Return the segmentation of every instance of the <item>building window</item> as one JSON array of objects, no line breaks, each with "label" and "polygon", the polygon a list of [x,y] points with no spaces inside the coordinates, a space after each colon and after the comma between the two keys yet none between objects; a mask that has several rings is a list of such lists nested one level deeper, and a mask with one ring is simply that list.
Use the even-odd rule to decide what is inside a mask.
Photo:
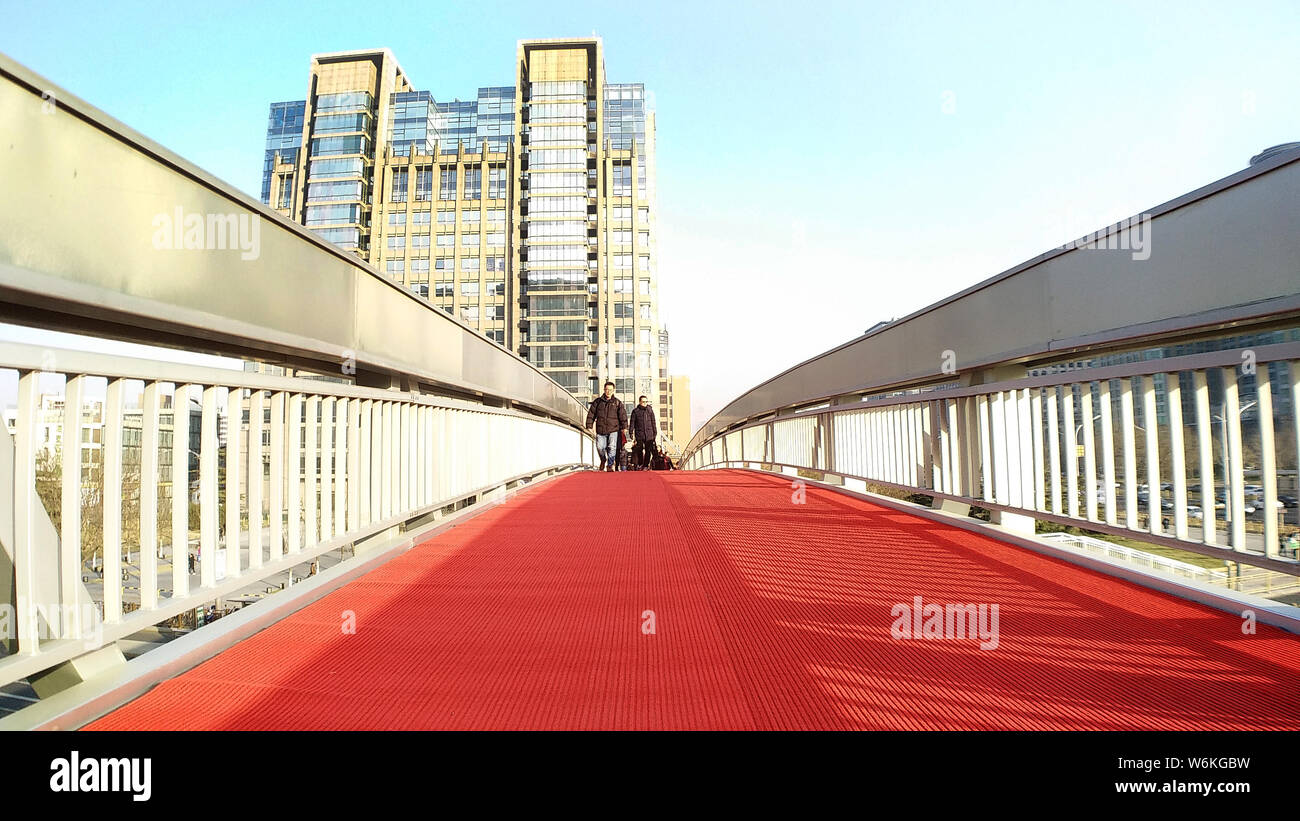
[{"label": "building window", "polygon": [[506,185],[505,166],[498,164],[489,167],[489,193],[488,195],[490,199],[504,199],[506,195]]},{"label": "building window", "polygon": [[391,213],[389,216],[389,225],[405,225],[406,221],[406,213]]},{"label": "building window", "polygon": [[439,247],[454,247],[455,241],[455,234],[438,234],[436,244]]},{"label": "building window", "polygon": [[454,200],[456,196],[457,185],[456,180],[456,170],[455,166],[440,166],[440,177],[439,200]]},{"label": "building window", "polygon": [[629,327],[616,327],[614,330],[614,339],[615,343],[633,343],[633,329]]},{"label": "building window", "polygon": [[640,308],[640,318],[646,320],[650,319],[650,305],[647,303],[641,303]]},{"label": "building window", "polygon": [[638,267],[640,271],[648,272],[650,269],[650,256],[640,256],[638,260]]},{"label": "building window", "polygon": [[505,209],[488,209],[488,222],[505,222]]},{"label": "building window", "polygon": [[396,202],[407,202],[408,178],[408,169],[396,169],[393,171],[391,201]]},{"label": "building window", "polygon": [[414,248],[428,248],[430,245],[430,234],[414,234],[411,238],[411,246]]},{"label": "building window", "polygon": [[633,317],[633,304],[630,302],[617,302],[614,306],[614,317],[617,319],[625,319]]},{"label": "building window", "polygon": [[435,296],[441,298],[449,298],[454,296],[454,282],[447,280],[435,281]]},{"label": "building window", "polygon": [[456,219],[456,215],[454,211],[439,211],[438,214],[437,221],[439,225],[454,225]]},{"label": "building window", "polygon": [[479,321],[479,310],[477,306],[466,306],[461,309],[462,318],[466,323],[475,324]]},{"label": "building window", "polygon": [[429,225],[431,221],[431,212],[427,211],[418,211],[413,214],[412,219],[412,223],[418,225]]},{"label": "building window", "polygon": [[293,196],[293,183],[294,177],[291,173],[282,177],[279,199],[279,207],[284,208],[291,208]]},{"label": "building window", "polygon": [[479,296],[479,282],[475,281],[466,281],[461,283],[460,288],[460,292],[462,296]]},{"label": "building window", "polygon": [[388,236],[388,248],[393,249],[401,249],[405,247],[405,234],[397,234]]},{"label": "building window", "polygon": [[642,329],[640,332],[640,344],[647,346],[651,344],[650,333],[651,333],[649,329]]},{"label": "building window", "polygon": [[642,231],[638,233],[638,243],[643,247],[648,246],[649,242],[650,235],[648,231]]},{"label": "building window", "polygon": [[649,220],[649,207],[640,207],[637,209],[638,213],[638,221],[643,224],[648,224]]},{"label": "building window", "polygon": [[629,254],[619,254],[614,256],[614,268],[619,269],[630,269],[632,266],[632,256]]},{"label": "building window", "polygon": [[465,170],[465,199],[477,200],[481,198],[481,187],[482,169],[479,167],[467,167]]},{"label": "building window", "polygon": [[403,274],[405,269],[405,262],[402,260],[388,260],[386,264],[387,273],[391,276],[399,276]]},{"label": "building window", "polygon": [[650,293],[650,279],[639,279],[639,294],[648,296]]},{"label": "building window", "polygon": [[426,168],[417,170],[416,192],[415,201],[430,201],[432,192],[432,169]]},{"label": "building window", "polygon": [[631,165],[625,162],[621,162],[613,164],[612,185],[611,196],[631,196]]},{"label": "building window", "polygon": [[505,320],[505,307],[501,305],[497,305],[495,306],[488,306],[485,310],[485,319],[490,320]]}]

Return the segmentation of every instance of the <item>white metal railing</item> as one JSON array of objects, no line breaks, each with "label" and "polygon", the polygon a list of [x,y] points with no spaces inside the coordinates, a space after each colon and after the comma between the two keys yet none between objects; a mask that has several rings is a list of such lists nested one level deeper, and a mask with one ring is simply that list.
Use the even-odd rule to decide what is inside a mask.
[{"label": "white metal railing", "polygon": [[[884,398],[842,397],[806,413],[793,412],[753,421],[697,445],[685,467],[762,466],[812,470],[1024,516],[1137,537],[1295,574],[1297,563],[1282,550],[1287,533],[1279,523],[1279,473],[1300,461],[1294,445],[1280,453],[1275,432],[1274,392],[1284,393],[1290,408],[1287,440],[1300,443],[1300,343],[1287,342],[1242,349],[1142,361],[967,387],[909,391]],[[1258,521],[1247,522],[1246,447],[1259,456]],[[1243,441],[1242,412],[1256,402],[1250,442]],[[1163,418],[1157,412],[1156,379],[1163,380]],[[1219,387],[1212,415],[1210,383]]]},{"label": "white metal railing", "polygon": [[[12,420],[14,510],[12,534],[2,534],[13,544],[15,652],[0,658],[0,685],[24,678],[316,558],[490,490],[549,471],[591,463],[594,454],[590,435],[541,416],[467,402],[310,379],[281,377],[0,343],[0,367],[18,371],[17,409]],[[102,623],[86,615],[82,510],[87,488],[83,451],[94,456],[102,473]],[[138,560],[138,609],[126,611],[122,582],[124,534],[129,531]],[[65,443],[88,441],[96,447],[47,447],[44,436],[53,402],[42,412],[37,400],[42,391],[58,393],[63,405],[56,421]],[[59,485],[57,533],[46,515],[37,480]],[[189,547],[198,551],[197,574],[188,572]],[[197,533],[191,520],[191,497],[198,498]],[[139,523],[124,520],[124,499]],[[190,454],[197,455],[196,479],[191,480]]]},{"label": "white metal railing", "polygon": [[1225,570],[1202,567],[1130,547],[1077,534],[1055,532],[1043,534],[1042,539],[1066,545],[1081,551],[1120,560],[1143,567],[1156,570],[1187,579],[1225,586],[1229,584],[1229,575]]}]

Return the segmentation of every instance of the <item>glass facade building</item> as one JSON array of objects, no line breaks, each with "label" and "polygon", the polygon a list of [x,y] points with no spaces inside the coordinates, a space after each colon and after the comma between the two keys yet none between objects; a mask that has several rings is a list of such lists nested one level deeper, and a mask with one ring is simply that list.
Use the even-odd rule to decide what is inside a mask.
[{"label": "glass facade building", "polygon": [[643,83],[606,84],[602,44],[599,38],[522,41],[517,46],[514,85],[482,86],[472,100],[439,100],[432,91],[415,89],[388,50],[331,53],[312,57],[309,100],[272,104],[262,201],[326,239],[357,254],[384,275],[530,361],[581,399],[598,394],[607,378],[632,405],[642,392],[658,405],[666,367],[660,360],[655,250],[654,115]]},{"label": "glass facade building", "polygon": [[[301,101],[271,103],[267,132],[261,198],[263,203],[276,208],[278,204],[272,204],[272,173],[276,163],[277,153],[282,162],[293,164],[296,160],[301,144],[306,102]],[[283,191],[276,191],[277,200],[281,200]],[[286,189],[292,192],[292,179]]]}]

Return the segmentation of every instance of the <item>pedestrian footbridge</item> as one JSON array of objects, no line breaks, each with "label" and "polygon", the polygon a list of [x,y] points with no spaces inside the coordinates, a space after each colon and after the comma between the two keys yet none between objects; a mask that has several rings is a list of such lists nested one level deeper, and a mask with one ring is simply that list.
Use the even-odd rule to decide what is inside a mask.
[{"label": "pedestrian footbridge", "polygon": [[[66,344],[0,342],[0,391],[10,385],[13,407],[0,446],[0,613],[8,630],[0,660],[0,728],[897,729],[1300,729],[1300,614],[1293,552],[1300,397],[1300,152],[1282,152],[1069,248],[1054,250],[778,374],[736,398],[694,434],[677,472],[598,473],[583,406],[536,368],[363,264],[20,66],[0,57],[0,180],[0,319],[9,324],[75,334]],[[155,218],[180,212],[258,226],[256,246],[158,247]],[[1075,533],[1218,574],[1197,579],[1042,537],[1045,530]],[[166,349],[228,358],[204,364],[164,354]],[[1142,254],[1127,239],[1144,230]]]}]

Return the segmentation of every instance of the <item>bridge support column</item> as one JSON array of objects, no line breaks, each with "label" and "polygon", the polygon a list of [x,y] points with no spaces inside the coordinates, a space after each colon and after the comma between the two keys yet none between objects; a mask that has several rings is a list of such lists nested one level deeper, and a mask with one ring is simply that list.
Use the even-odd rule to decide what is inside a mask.
[{"label": "bridge support column", "polygon": [[1034,536],[1036,520],[1031,516],[1003,511],[992,511],[991,518],[991,523],[998,525],[1011,532],[1021,535]]},{"label": "bridge support column", "polygon": [[46,698],[108,671],[126,664],[126,659],[116,643],[114,643],[31,676],[28,680],[32,688],[41,699]]},{"label": "bridge support column", "polygon": [[931,509],[938,510],[945,513],[963,516],[969,515],[971,504],[968,502],[963,501],[943,498],[936,496],[932,498]]}]

